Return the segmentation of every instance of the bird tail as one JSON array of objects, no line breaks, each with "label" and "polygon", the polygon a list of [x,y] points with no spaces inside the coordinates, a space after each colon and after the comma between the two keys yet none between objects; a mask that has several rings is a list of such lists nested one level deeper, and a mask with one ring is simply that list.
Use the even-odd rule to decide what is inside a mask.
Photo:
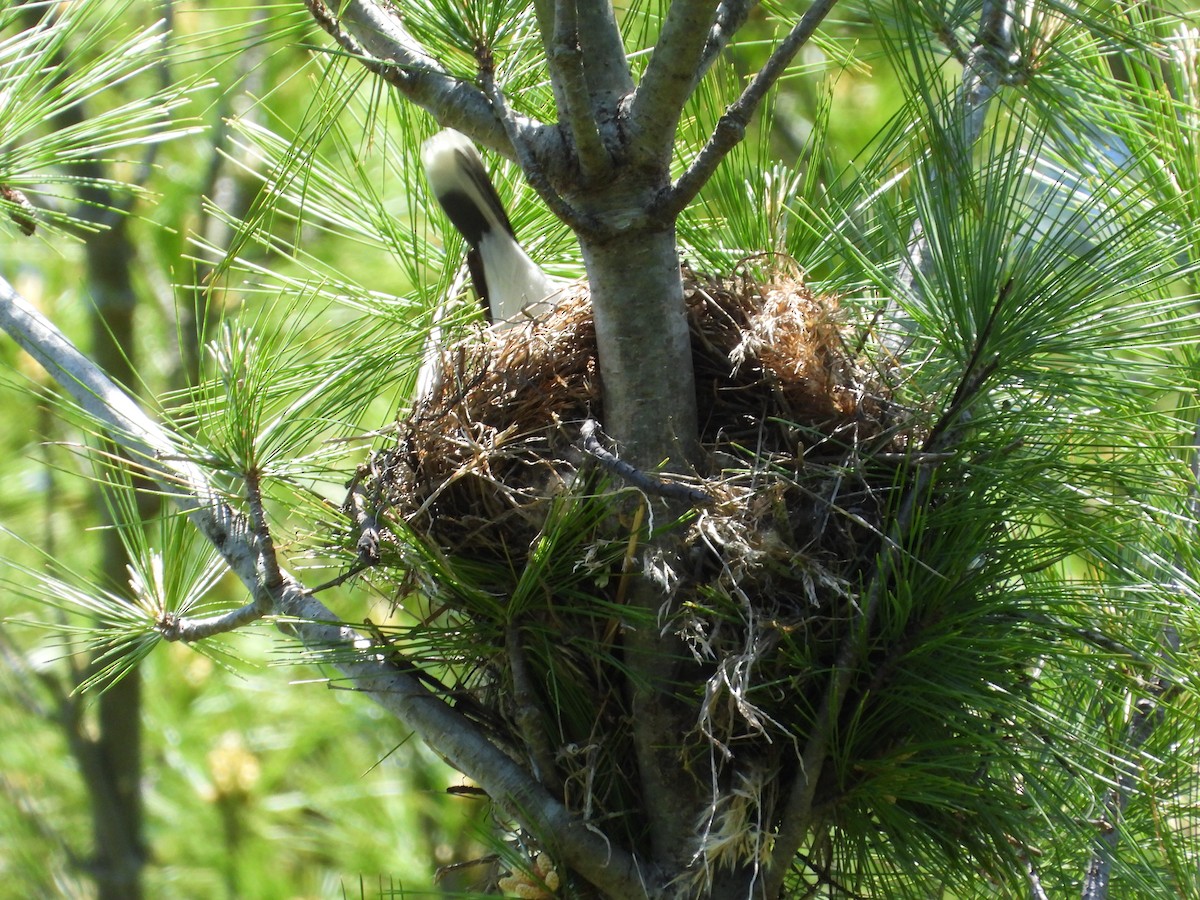
[{"label": "bird tail", "polygon": [[528,256],[517,242],[513,228],[475,146],[464,134],[446,128],[426,141],[422,148],[422,163],[433,194],[454,226],[464,237],[468,245],[468,263],[476,289],[493,323],[514,323],[531,304],[538,304],[557,290],[553,282]]}]

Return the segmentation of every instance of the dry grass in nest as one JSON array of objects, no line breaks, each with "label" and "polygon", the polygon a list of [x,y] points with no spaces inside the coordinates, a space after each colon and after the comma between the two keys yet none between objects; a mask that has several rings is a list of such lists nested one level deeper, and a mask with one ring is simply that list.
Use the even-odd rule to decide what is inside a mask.
[{"label": "dry grass in nest", "polygon": [[[520,559],[541,529],[547,501],[570,485],[586,458],[579,445],[582,421],[602,415],[602,392],[594,330],[586,289],[578,287],[549,316],[500,332],[475,333],[441,351],[435,389],[420,400],[402,426],[400,442],[388,455],[375,488],[386,506],[448,553],[491,559]],[[708,454],[705,486],[725,502],[742,496],[743,515],[776,517],[779,510],[763,509],[762,497],[746,495],[737,484],[766,465],[792,472],[842,459],[867,447],[895,443],[896,426],[885,391],[844,342],[844,327],[835,298],[814,296],[797,278],[782,277],[764,286],[745,276],[722,280],[685,272],[685,292],[691,330],[702,443]]]},{"label": "dry grass in nest", "polygon": [[[796,278],[780,276],[767,285],[745,277],[718,279],[684,272],[706,470],[696,475],[714,501],[697,508],[689,524],[690,571],[672,573],[679,601],[673,627],[694,653],[702,698],[698,729],[707,745],[761,756],[764,771],[789,764],[781,755],[819,700],[844,624],[855,606],[855,591],[872,564],[887,498],[898,488],[897,463],[909,425],[864,360],[846,344],[848,329],[835,298],[816,296]],[[594,464],[580,445],[580,426],[587,417],[602,417],[603,395],[587,291],[579,288],[550,315],[502,332],[474,333],[440,352],[437,388],[421,399],[402,424],[398,442],[359,473],[360,494],[376,498],[383,566],[405,563],[387,553],[395,534],[406,528],[437,549],[441,559],[490,564],[516,579],[535,562],[532,549],[546,534],[548,516]],[[571,585],[540,584],[541,607],[508,608],[510,585],[487,584],[498,607],[454,610],[481,627],[465,650],[472,691],[498,734],[576,808],[618,817],[635,808],[638,787],[627,783],[630,717],[621,683],[618,634],[626,569],[637,565],[638,525],[602,514],[583,541],[553,549]],[[745,819],[723,812],[702,830],[715,837],[705,859],[758,853],[722,824]],[[540,739],[531,738],[530,713],[516,697],[536,695],[553,683],[554,694],[539,703],[559,717]],[[641,822],[630,820],[631,841]],[[443,613],[457,601],[443,597]]]}]

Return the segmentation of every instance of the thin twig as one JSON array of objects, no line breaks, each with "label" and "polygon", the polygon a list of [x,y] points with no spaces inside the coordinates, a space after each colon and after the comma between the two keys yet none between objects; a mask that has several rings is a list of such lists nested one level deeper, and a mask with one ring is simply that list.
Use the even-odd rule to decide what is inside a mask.
[{"label": "thin twig", "polygon": [[315,595],[342,585],[348,582],[363,572],[372,567],[372,563],[359,559],[343,572],[333,578],[311,588],[310,592]]},{"label": "thin twig", "polygon": [[1040,877],[1035,866],[1026,853],[1022,853],[1022,861],[1030,891],[1030,900],[1051,900],[1045,890],[1041,883]]},{"label": "thin twig", "polygon": [[644,472],[627,462],[620,459],[602,445],[597,435],[599,427],[595,419],[589,418],[579,427],[583,449],[606,469],[638,489],[648,493],[684,501],[693,506],[713,505],[717,500],[706,491],[676,482],[666,481]]},{"label": "thin twig", "polygon": [[[404,28],[396,16],[370,0],[347,0],[338,6],[341,18],[333,13],[324,0],[305,0],[305,4],[316,22],[346,53],[379,77],[396,88],[410,101],[431,113],[442,124],[462,131],[481,144],[508,157],[513,153],[511,141],[495,116],[489,99],[477,86],[449,75]],[[517,123],[518,133],[543,131],[545,125],[522,118]],[[344,20],[353,30],[343,27]]]},{"label": "thin twig", "polygon": [[759,0],[721,0],[717,8],[715,19],[702,52],[699,65],[693,83],[693,90],[716,59],[725,49],[733,37],[746,21],[751,13],[759,4]]},{"label": "thin twig", "polygon": [[196,618],[180,616],[172,612],[165,613],[156,621],[155,629],[163,639],[169,642],[195,642],[221,634],[229,633],[261,619],[270,614],[272,609],[271,594],[260,591],[254,600],[232,611],[217,615]]},{"label": "thin twig", "polygon": [[[357,560],[356,568],[360,571],[379,562],[381,551],[380,508],[383,504],[382,495],[383,473],[379,462],[380,454],[372,452],[367,463],[360,466],[347,486],[348,492],[343,508],[353,521],[359,536],[356,542]],[[368,499],[362,482],[369,476],[373,485],[372,496]]]},{"label": "thin twig", "polygon": [[273,595],[285,584],[285,578],[280,569],[272,538],[266,520],[258,473],[252,471],[243,474],[250,514],[249,531],[257,557],[260,583],[256,583],[252,602],[227,613],[201,618],[192,618],[180,616],[173,612],[164,613],[156,624],[156,629],[164,640],[190,642],[233,631],[273,613]]},{"label": "thin twig", "polygon": [[555,215],[575,231],[595,231],[598,225],[589,217],[582,214],[569,205],[551,185],[542,166],[537,162],[519,131],[517,122],[509,110],[502,91],[496,83],[494,75],[494,63],[489,53],[483,52],[479,60],[480,78],[482,87],[507,135],[518,163],[527,181]]},{"label": "thin twig", "polygon": [[815,0],[739,97],[723,114],[710,138],[687,170],[657,205],[653,213],[662,220],[673,221],[709,180],[722,160],[744,138],[746,128],[769,90],[783,74],[795,56],[811,37],[838,0]]}]

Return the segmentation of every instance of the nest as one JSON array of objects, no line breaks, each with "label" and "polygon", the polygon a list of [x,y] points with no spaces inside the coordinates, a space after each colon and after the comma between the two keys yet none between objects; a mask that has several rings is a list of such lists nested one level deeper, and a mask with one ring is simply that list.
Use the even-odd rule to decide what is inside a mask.
[{"label": "nest", "polygon": [[[448,553],[491,559],[520,558],[543,526],[548,502],[572,485],[586,461],[579,434],[583,421],[602,415],[602,392],[594,329],[586,290],[578,287],[548,315],[504,331],[476,333],[442,350],[425,376],[429,388],[401,424],[401,439],[375,467],[374,493],[411,528]],[[902,424],[878,378],[845,343],[845,326],[835,297],[817,297],[798,280],[784,277],[764,286],[748,278],[721,280],[686,273],[685,283],[705,471],[698,473],[717,498],[748,500],[738,486],[738,470],[771,468],[794,473],[903,444]],[[788,517],[805,533],[809,511],[793,508]]]},{"label": "nest", "polygon": [[[544,317],[501,332],[479,332],[443,349],[434,361],[430,386],[401,424],[399,440],[360,470],[356,490],[371,498],[372,562],[413,573],[402,533],[414,536],[463,578],[484,566],[492,604],[472,605],[469,592],[438,596],[426,616],[454,614],[472,621],[474,644],[462,649],[459,685],[504,745],[542,774],[573,808],[614,819],[637,807],[637,785],[625,784],[629,713],[621,683],[618,632],[627,574],[636,566],[646,523],[610,499],[623,480],[592,459],[580,438],[581,423],[603,414],[603,391],[588,297],[581,287]],[[816,707],[856,590],[873,559],[888,498],[900,487],[895,461],[912,439],[913,425],[858,349],[836,298],[815,295],[796,277],[780,276],[765,285],[745,276],[719,280],[684,272],[703,452],[695,480],[710,499],[686,518],[691,569],[662,577],[676,586],[675,628],[696,659],[705,696],[699,711],[700,730],[708,744],[762,754],[762,772],[778,766],[800,719]],[[513,647],[514,586],[534,564],[554,567],[534,604],[522,599],[520,646]],[[721,836],[708,856],[734,851],[742,860],[756,852],[744,833],[732,842]],[[522,696],[538,693],[542,736],[534,737]],[[599,511],[562,529],[560,519],[591,497]],[[714,836],[737,817],[723,809],[709,825]],[[786,672],[771,669],[772,653],[787,644]],[[635,816],[628,824],[630,843],[640,840]],[[433,594],[441,590],[432,574],[422,587]],[[546,541],[567,534],[546,556]]]}]

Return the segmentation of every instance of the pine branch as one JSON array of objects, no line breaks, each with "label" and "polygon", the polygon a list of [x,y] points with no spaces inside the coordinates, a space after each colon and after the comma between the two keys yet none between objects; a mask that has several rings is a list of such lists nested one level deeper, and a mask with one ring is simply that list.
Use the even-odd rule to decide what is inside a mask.
[{"label": "pine branch", "polygon": [[[916,521],[920,503],[926,495],[935,471],[935,466],[922,466],[906,494],[887,534],[872,576],[860,606],[861,611],[841,643],[830,677],[829,685],[814,719],[812,728],[801,754],[798,772],[787,797],[765,878],[764,897],[778,897],[785,876],[812,829],[814,816],[813,803],[820,778],[848,691],[860,670],[866,650],[866,640],[872,629],[889,582],[904,550],[905,538]],[[953,444],[959,434],[952,428],[941,432],[940,437],[925,449],[930,452],[939,452]]]},{"label": "pine branch", "polygon": [[611,168],[611,159],[602,142],[598,128],[598,109],[594,109],[587,83],[575,0],[554,0],[553,21],[543,26],[547,58],[558,109],[560,124],[567,128],[573,141],[578,163],[585,180],[593,180]]},{"label": "pine branch", "polygon": [[[1104,820],[1095,839],[1081,894],[1082,900],[1107,900],[1109,893],[1112,864],[1124,832],[1121,822],[1140,778],[1140,771],[1131,760],[1125,760],[1115,786],[1108,790],[1103,803]],[[1136,756],[1166,717],[1164,703],[1178,689],[1168,674],[1155,675],[1150,687],[1150,696],[1139,700],[1127,725],[1120,748],[1130,756]],[[1178,638],[1171,650],[1178,651]]]},{"label": "pine branch", "polygon": [[518,163],[527,180],[550,210],[562,221],[576,231],[593,230],[597,227],[591,219],[575,210],[554,188],[520,131],[519,123],[508,107],[501,90],[495,81],[492,60],[488,57],[480,63],[480,78],[484,92],[489,99],[498,119],[502,124]]},{"label": "pine branch", "polygon": [[997,94],[1014,64],[1012,27],[1013,19],[1012,0],[991,0],[984,3],[977,38],[968,55],[961,90],[961,104],[965,111],[964,124],[967,134],[966,145],[970,145],[982,133],[989,101]]},{"label": "pine branch", "polygon": [[554,791],[556,795],[561,795],[563,787],[555,759],[555,751],[546,729],[546,723],[551,720],[539,701],[534,677],[529,667],[521,626],[513,621],[505,627],[505,649],[512,679],[512,696],[516,721],[534,766],[534,777]]},{"label": "pine branch", "polygon": [[1023,860],[1027,883],[1028,883],[1030,900],[1051,900],[1041,883],[1040,877],[1032,862],[1026,856]]},{"label": "pine branch", "polygon": [[[1004,74],[1012,64],[1013,45],[1011,0],[986,0],[980,13],[980,24],[975,40],[967,54],[956,101],[962,118],[962,148],[970,148],[978,141],[983,131],[990,103],[1004,83]],[[909,239],[909,251],[901,260],[897,289],[902,296],[919,296],[921,283],[932,270],[934,264],[923,222],[919,219],[913,223]],[[906,349],[907,333],[912,327],[911,321],[893,303],[884,312],[886,341],[889,351],[898,356]],[[928,177],[932,180],[946,175],[933,170]]]},{"label": "pine branch", "polygon": [[652,161],[669,160],[676,130],[682,110],[694,86],[702,54],[714,17],[713,0],[674,0],[669,7],[649,63],[632,100],[629,118],[632,144],[638,157]]},{"label": "pine branch", "polygon": [[576,4],[576,24],[579,41],[582,50],[586,84],[591,100],[591,109],[597,123],[601,140],[610,155],[616,156],[621,147],[621,137],[617,125],[621,108],[635,88],[619,26],[610,0],[589,0]]},{"label": "pine branch", "polygon": [[[867,641],[897,565],[905,551],[906,539],[915,525],[936,471],[936,465],[923,465],[905,494],[885,538],[872,576],[861,604],[861,612],[840,645],[827,690],[815,717],[813,727],[801,755],[799,771],[787,799],[766,879],[765,896],[776,896],[791,861],[803,845],[813,825],[813,804],[817,786],[847,694],[864,661]],[[1007,286],[998,293],[989,322],[977,339],[976,354],[969,364],[947,409],[922,446],[922,453],[937,458],[957,444],[966,421],[965,415],[972,401],[979,396],[991,367],[981,356],[995,319],[1008,296]]]},{"label": "pine branch", "polygon": [[717,58],[726,48],[736,33],[746,22],[750,14],[759,4],[759,0],[722,0],[718,5],[714,22],[703,49],[693,83],[693,90]]},{"label": "pine branch", "polygon": [[[371,0],[351,0],[337,3],[338,15],[367,53],[376,59],[390,62],[406,70],[443,73],[444,69],[405,28],[401,20],[385,7]],[[333,14],[322,0],[306,0],[306,5],[324,28],[329,32],[329,23],[337,24]]]},{"label": "pine branch", "polygon": [[659,203],[654,213],[662,219],[673,220],[695,197],[708,181],[726,155],[744,139],[746,128],[768,92],[783,74],[795,56],[811,37],[838,0],[815,0],[735,102],[728,107],[705,145],[687,170]]},{"label": "pine branch", "polygon": [[20,297],[8,282],[0,278],[0,327],[40,364],[69,396],[157,482],[214,545],[258,602],[261,598],[281,620],[281,629],[325,654],[352,685],[408,726],[454,766],[477,781],[506,813],[521,820],[546,843],[551,853],[610,896],[648,897],[648,887],[634,857],[613,846],[604,836],[576,818],[527,773],[490,742],[469,719],[447,705],[414,677],[376,653],[361,650],[371,642],[343,623],[295,579],[283,572],[274,586],[260,577],[252,533],[240,525],[200,468],[182,457],[169,435],[71,344],[61,332]]},{"label": "pine branch", "polygon": [[[404,28],[400,20],[371,0],[349,0],[341,10],[341,20],[333,14],[322,0],[304,0],[315,20],[345,51],[373,73],[399,89],[408,100],[433,115],[439,124],[459,130],[480,144],[520,164],[527,178],[544,199],[554,196],[550,176],[562,174],[572,168],[560,128],[509,111],[495,89],[471,84],[449,75]],[[574,222],[568,206],[550,204],[568,224]]]},{"label": "pine branch", "polygon": [[[1092,853],[1088,865],[1081,894],[1082,900],[1107,900],[1110,894],[1111,869],[1118,845],[1124,833],[1121,822],[1135,789],[1139,773],[1129,762],[1104,797],[1105,825],[1092,841]],[[1139,752],[1166,718],[1166,701],[1180,689],[1166,664],[1160,666],[1147,685],[1149,695],[1138,701],[1126,726],[1121,747],[1132,755]],[[1186,506],[1193,523],[1200,508],[1200,422],[1193,429],[1190,465],[1192,481]],[[1160,659],[1164,661],[1179,652],[1182,643],[1178,630],[1166,625],[1161,636]],[[1176,558],[1174,568],[1180,571],[1181,561]]]}]

